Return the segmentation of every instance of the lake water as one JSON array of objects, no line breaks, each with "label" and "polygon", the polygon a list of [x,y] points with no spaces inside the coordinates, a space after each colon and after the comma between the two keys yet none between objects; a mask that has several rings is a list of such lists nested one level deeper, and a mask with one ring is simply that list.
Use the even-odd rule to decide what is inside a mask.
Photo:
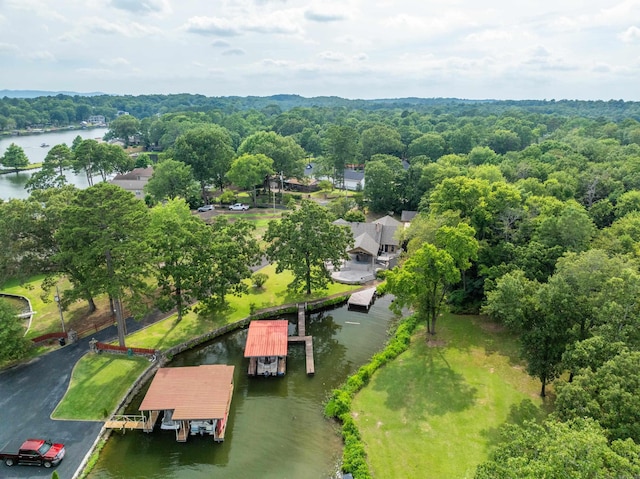
[{"label": "lake water", "polygon": [[[233,399],[224,443],[215,443],[210,437],[190,436],[186,443],[176,443],[174,432],[155,429],[150,435],[141,431],[114,432],[105,446],[89,479],[205,479],[313,479],[341,477],[338,472],[342,451],[342,443],[337,425],[323,416],[324,403],[331,391],[342,383],[384,345],[393,315],[389,310],[390,295],[377,299],[368,313],[352,311],[345,306],[307,316],[307,333],[313,336],[314,355],[316,374],[311,377],[306,376],[304,347],[302,343],[289,345],[286,376],[279,378],[247,377],[248,360],[243,357],[247,330],[231,333],[176,357],[169,366],[189,366],[203,364],[235,364]],[[135,413],[142,397],[132,404],[130,413]]]},{"label": "lake water", "polygon": [[[0,137],[0,155],[1,157],[12,142],[22,148],[29,159],[30,163],[41,163],[53,146],[64,143],[70,147],[76,137],[80,136],[84,139],[101,139],[108,131],[107,127],[78,130],[65,130],[32,135]],[[20,199],[28,198],[29,193],[23,188],[31,176],[37,169],[25,172],[0,174],[0,199],[4,200],[13,198]],[[72,171],[68,171],[66,175],[68,181],[79,188],[85,188],[89,186],[85,174],[76,175]],[[49,146],[42,147],[43,143]]]}]

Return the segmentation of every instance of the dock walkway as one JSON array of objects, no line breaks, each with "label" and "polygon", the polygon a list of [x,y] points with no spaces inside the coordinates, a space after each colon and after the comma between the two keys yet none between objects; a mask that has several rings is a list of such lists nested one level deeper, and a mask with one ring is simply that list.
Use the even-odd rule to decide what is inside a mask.
[{"label": "dock walkway", "polygon": [[105,422],[104,427],[110,429],[116,429],[125,430],[129,429],[134,430],[143,430],[148,432],[153,428],[153,424],[157,419],[157,415],[151,424],[151,419],[148,420],[144,415],[114,415],[112,418]]},{"label": "dock walkway", "polygon": [[312,336],[306,336],[306,303],[298,304],[298,334],[295,336],[288,336],[288,343],[305,342],[306,369],[307,375],[315,375],[315,368],[313,354],[313,340]]}]

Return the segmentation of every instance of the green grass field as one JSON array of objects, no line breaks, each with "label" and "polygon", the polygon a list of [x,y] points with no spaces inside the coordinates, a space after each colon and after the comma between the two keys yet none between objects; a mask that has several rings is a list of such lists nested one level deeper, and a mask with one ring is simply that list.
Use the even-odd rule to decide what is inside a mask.
[{"label": "green grass field", "polygon": [[133,382],[149,365],[149,359],[142,357],[128,357],[120,355],[101,353],[103,354],[86,356],[76,364],[72,374],[72,379],[69,392],[51,415],[55,419],[90,420],[103,420],[112,413],[115,407],[124,396]]},{"label": "green grass field", "polygon": [[528,376],[517,356],[517,346],[512,336],[483,317],[446,315],[439,323],[437,336],[427,344],[424,327],[416,334],[409,350],[375,374],[370,383],[354,399],[352,410],[363,439],[373,477],[389,479],[414,477],[439,479],[472,478],[477,465],[487,459],[489,448],[498,439],[498,427],[506,421],[520,421],[531,416],[544,416],[550,405],[539,398],[539,382]]}]

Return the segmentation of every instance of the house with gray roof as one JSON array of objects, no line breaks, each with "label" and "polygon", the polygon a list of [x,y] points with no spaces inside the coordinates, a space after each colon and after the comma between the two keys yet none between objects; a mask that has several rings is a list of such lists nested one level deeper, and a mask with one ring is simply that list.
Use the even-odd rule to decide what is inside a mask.
[{"label": "house with gray roof", "polygon": [[144,187],[152,176],[153,172],[153,167],[148,167],[146,168],[135,168],[131,171],[123,174],[116,175],[109,183],[119,186],[124,189],[131,192],[139,199],[144,199]]},{"label": "house with gray roof", "polygon": [[396,232],[403,224],[388,215],[370,223],[358,222],[348,222],[342,219],[335,221],[334,224],[349,226],[354,239],[354,245],[346,252],[351,256],[349,260],[345,262],[340,270],[332,275],[333,279],[339,282],[353,284],[363,283],[374,279],[376,270],[391,268],[397,264],[397,258],[401,251]]}]

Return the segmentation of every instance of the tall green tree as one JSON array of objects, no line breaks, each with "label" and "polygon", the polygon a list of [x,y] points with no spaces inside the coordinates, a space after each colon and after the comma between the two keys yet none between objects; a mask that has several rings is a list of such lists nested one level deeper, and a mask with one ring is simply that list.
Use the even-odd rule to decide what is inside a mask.
[{"label": "tall green tree", "polygon": [[501,321],[512,330],[518,333],[521,347],[521,355],[527,364],[527,372],[541,381],[541,397],[546,397],[546,386],[559,376],[563,372],[562,357],[570,340],[570,334],[564,321],[556,315],[550,314],[551,303],[547,300],[546,285],[527,279],[523,270],[514,270],[497,279],[495,289],[486,293],[487,301],[484,311],[492,317]]},{"label": "tall green tree", "polygon": [[396,165],[396,170],[385,161],[368,161],[365,166],[365,180],[364,197],[369,202],[369,206],[372,211],[381,213],[391,211],[396,211],[400,208],[398,194],[398,183],[396,180],[398,174],[402,169],[401,165]]},{"label": "tall green tree", "polygon": [[8,302],[0,299],[0,363],[7,361],[11,361],[20,359],[26,356],[31,346],[31,342],[24,337],[25,331],[23,320],[19,319],[17,312]]},{"label": "tall green tree", "polygon": [[94,295],[104,293],[113,299],[118,331],[118,338],[121,346],[125,346],[125,328],[123,302],[133,313],[139,313],[144,305],[143,298],[148,291],[146,281],[149,275],[150,259],[150,249],[147,239],[148,211],[144,203],[136,199],[134,195],[117,186],[107,183],[100,183],[79,192],[64,213],[64,221],[56,232],[55,237],[60,249],[54,258],[58,261],[91,273],[84,276],[82,285],[73,285],[88,289]]},{"label": "tall green tree", "polygon": [[251,277],[252,273],[251,267],[255,266],[259,263],[262,256],[262,252],[254,234],[255,225],[241,219],[233,222],[229,221],[226,216],[222,215],[214,218],[210,225],[213,241],[202,250],[203,259],[205,266],[200,273],[203,288],[199,294],[198,298],[200,302],[199,308],[209,311],[225,307],[227,294],[240,295],[248,291],[248,284],[244,280]]},{"label": "tall green tree", "polygon": [[22,148],[14,143],[11,143],[5,152],[0,158],[0,164],[7,168],[13,168],[17,176],[19,170],[29,165],[29,160]]},{"label": "tall green tree", "polygon": [[491,454],[491,458],[477,468],[474,479],[548,479],[636,477],[640,472],[639,446],[631,441],[616,441],[609,443],[603,429],[596,421],[581,418],[568,422],[560,422],[550,419],[541,424],[530,421],[522,425],[507,425],[502,430],[502,442]]},{"label": "tall green tree", "polygon": [[380,154],[386,154],[400,157],[404,151],[404,146],[401,140],[400,133],[392,126],[382,124],[378,124],[366,129],[362,131],[360,138],[361,149],[365,162],[369,160],[373,155]]},{"label": "tall green tree", "polygon": [[174,146],[173,159],[191,166],[195,179],[200,183],[203,200],[207,203],[206,185],[212,182],[222,190],[226,180],[226,175],[230,168],[234,155],[231,136],[226,129],[217,125],[206,125],[191,129],[176,139]]},{"label": "tall green tree", "polygon": [[191,197],[199,195],[199,186],[194,177],[190,166],[178,161],[171,159],[166,159],[155,165],[153,173],[151,177],[144,188],[145,192],[150,195],[159,202],[167,198],[171,199],[181,197],[188,201]]},{"label": "tall green tree", "polygon": [[269,243],[266,253],[269,260],[277,262],[276,272],[287,270],[292,271],[294,278],[291,287],[311,294],[312,289],[324,289],[331,280],[331,274],[326,264],[331,264],[335,269],[344,260],[348,259],[347,249],[353,244],[353,238],[349,228],[333,224],[331,215],[327,209],[311,201],[303,200],[299,209],[284,215],[281,220],[270,222],[264,240]]},{"label": "tall green tree", "polygon": [[303,173],[305,162],[305,152],[301,146],[290,136],[282,136],[275,132],[260,131],[248,136],[240,145],[237,151],[238,155],[250,154],[255,155],[262,154],[273,160],[273,171],[286,177],[295,177],[299,178],[303,177]]},{"label": "tall green tree", "polygon": [[252,193],[253,204],[256,205],[257,196],[256,193],[256,186],[263,184],[274,171],[274,163],[272,159],[263,154],[248,154],[244,153],[233,161],[230,169],[226,177],[234,184],[244,189],[250,189]]},{"label": "tall green tree", "polygon": [[30,178],[25,187],[30,191],[37,189],[57,188],[65,185],[67,182],[64,170],[71,167],[72,152],[66,144],[62,143],[54,146],[50,149],[45,158],[41,169],[33,174]]},{"label": "tall green tree", "polygon": [[109,175],[115,172],[121,173],[125,173],[132,170],[135,163],[135,159],[127,154],[119,145],[104,143],[98,144],[95,150],[95,158],[93,171],[101,176],[103,182],[107,180]]},{"label": "tall green tree", "polygon": [[631,439],[636,443],[640,443],[640,402],[637,391],[640,386],[640,351],[624,351],[606,362],[597,369],[585,368],[575,375],[572,382],[561,383],[557,385],[556,413],[560,419],[565,420],[584,417],[589,417],[599,422],[605,430],[609,440],[623,439]]},{"label": "tall green tree", "polygon": [[385,289],[396,297],[394,304],[395,308],[412,307],[427,318],[427,332],[433,336],[436,332],[436,321],[444,304],[447,294],[453,285],[460,281],[460,272],[456,265],[454,258],[446,250],[438,248],[432,244],[426,242],[406,260],[402,265],[391,270],[387,274],[387,283]]},{"label": "tall green tree", "polygon": [[197,216],[193,215],[183,199],[169,199],[166,203],[155,206],[150,212],[149,241],[152,246],[153,260],[159,289],[156,301],[157,306],[163,311],[177,310],[177,321],[181,321],[182,317],[190,308],[193,301],[202,297],[206,287],[203,280],[211,274],[202,274],[213,265],[209,262],[209,255],[202,252],[212,247],[214,240],[212,229]]},{"label": "tall green tree", "polygon": [[409,157],[426,156],[431,161],[435,161],[445,153],[446,149],[446,143],[444,139],[439,133],[429,132],[413,140],[408,147],[408,153]]},{"label": "tall green tree", "polygon": [[98,142],[92,139],[88,139],[77,142],[79,135],[74,142],[72,149],[73,154],[72,161],[72,167],[75,173],[78,174],[84,172],[88,183],[91,187],[93,184],[93,178],[96,173]]},{"label": "tall green tree", "polygon": [[323,136],[323,150],[329,172],[335,184],[339,187],[344,187],[344,170],[348,164],[360,164],[360,151],[357,132],[354,128],[343,125],[329,125]]},{"label": "tall green tree", "polygon": [[107,134],[107,139],[115,138],[120,139],[124,142],[125,147],[129,146],[131,139],[141,133],[141,125],[140,121],[132,115],[125,114],[119,116],[109,123],[109,131]]}]

